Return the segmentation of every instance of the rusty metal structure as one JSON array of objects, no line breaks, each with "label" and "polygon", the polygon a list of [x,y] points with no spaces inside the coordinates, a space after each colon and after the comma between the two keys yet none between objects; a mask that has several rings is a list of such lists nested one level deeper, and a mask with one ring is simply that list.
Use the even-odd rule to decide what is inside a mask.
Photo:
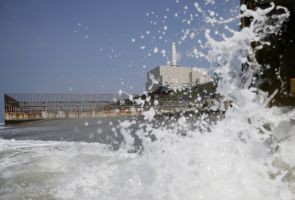
[{"label": "rusty metal structure", "polygon": [[5,124],[15,123],[34,120],[49,119],[85,118],[90,118],[106,116],[126,115],[137,114],[142,111],[138,108],[134,108],[131,106],[120,106],[117,102],[125,98],[122,96],[111,94],[54,94],[20,93],[11,93],[9,94],[4,94],[5,108],[5,115],[4,113]]},{"label": "rusty metal structure", "polygon": [[[262,82],[259,86],[262,90],[269,92],[269,94],[273,94],[276,91],[278,91],[274,96],[270,104],[277,106],[295,106],[295,37],[295,0],[241,0],[241,4],[247,5],[248,8],[254,10],[258,8],[258,7],[263,8],[269,7],[271,2],[273,2],[277,5],[283,6],[287,8],[290,12],[290,16],[288,20],[284,23],[280,34],[276,35],[271,35],[266,39],[271,42],[271,46],[265,46],[260,50],[256,52],[256,58],[259,64],[264,65],[265,70],[259,78]],[[241,28],[249,26],[252,18],[242,18],[241,21]],[[279,11],[274,9],[271,14],[278,14]]]}]

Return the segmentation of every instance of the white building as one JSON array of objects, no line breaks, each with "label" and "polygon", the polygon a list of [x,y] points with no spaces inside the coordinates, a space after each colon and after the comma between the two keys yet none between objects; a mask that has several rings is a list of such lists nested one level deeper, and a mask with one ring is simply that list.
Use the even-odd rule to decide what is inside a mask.
[{"label": "white building", "polygon": [[207,71],[203,69],[195,67],[188,67],[178,66],[176,62],[176,48],[175,43],[172,43],[172,65],[161,65],[153,69],[147,73],[147,77],[146,90],[152,92],[150,91],[155,91],[157,89],[162,86],[166,86],[170,89],[176,90],[187,86],[193,86],[197,84],[203,84],[212,81],[210,76],[209,76]]}]

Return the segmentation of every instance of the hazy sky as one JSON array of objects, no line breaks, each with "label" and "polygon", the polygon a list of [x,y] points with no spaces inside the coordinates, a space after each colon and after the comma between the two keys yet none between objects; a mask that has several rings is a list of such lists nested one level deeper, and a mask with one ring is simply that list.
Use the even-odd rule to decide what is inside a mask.
[{"label": "hazy sky", "polygon": [[[227,18],[234,15],[238,12],[239,0],[156,0],[0,0],[0,78],[1,112],[3,112],[3,92],[39,92],[110,93],[116,93],[121,89],[133,93],[143,92],[146,79],[146,72],[159,64],[165,64],[170,58],[171,42],[176,41],[179,54],[179,64],[187,66],[210,67],[210,64],[197,56],[191,56],[195,49],[202,51],[205,44],[204,31],[209,28],[214,37],[218,38],[224,27],[212,26],[204,20],[206,16]],[[198,3],[203,13],[197,11],[195,3]],[[236,22],[233,26],[238,27]]]}]

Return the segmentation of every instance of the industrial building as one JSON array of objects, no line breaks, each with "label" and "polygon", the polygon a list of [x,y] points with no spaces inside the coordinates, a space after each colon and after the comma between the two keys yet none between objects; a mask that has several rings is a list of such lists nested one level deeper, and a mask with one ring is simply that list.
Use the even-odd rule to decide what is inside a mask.
[{"label": "industrial building", "polygon": [[146,90],[152,92],[156,90],[160,87],[166,87],[170,89],[175,90],[183,88],[189,86],[194,86],[198,84],[202,84],[207,83],[211,81],[211,77],[209,76],[207,71],[203,69],[195,67],[186,67],[177,65],[176,56],[176,47],[175,43],[172,43],[172,65],[160,65],[153,69],[147,73],[147,77]]}]

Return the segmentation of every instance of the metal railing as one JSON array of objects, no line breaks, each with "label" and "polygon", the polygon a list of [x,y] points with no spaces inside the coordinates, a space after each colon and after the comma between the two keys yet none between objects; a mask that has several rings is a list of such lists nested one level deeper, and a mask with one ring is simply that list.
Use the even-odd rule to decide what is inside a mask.
[{"label": "metal railing", "polygon": [[14,99],[19,102],[32,102],[36,103],[37,102],[110,102],[114,100],[121,100],[125,98],[129,98],[125,95],[113,94],[82,94],[76,93],[78,94],[70,93],[66,94],[60,93],[7,93],[6,95]]},{"label": "metal railing", "polygon": [[[118,101],[113,100],[122,100],[127,99],[127,97],[111,94],[40,94],[18,93],[11,94],[5,94],[5,121],[14,120],[23,120],[46,119],[69,118],[101,117],[102,116],[131,115],[137,115],[150,108],[152,106],[147,104],[143,105],[137,105],[132,103],[128,105],[126,104],[121,105]],[[153,106],[157,112],[161,113],[172,112],[179,112],[179,110],[189,110],[198,107],[197,103],[193,105],[191,103],[184,101],[160,101],[158,104]]]}]

